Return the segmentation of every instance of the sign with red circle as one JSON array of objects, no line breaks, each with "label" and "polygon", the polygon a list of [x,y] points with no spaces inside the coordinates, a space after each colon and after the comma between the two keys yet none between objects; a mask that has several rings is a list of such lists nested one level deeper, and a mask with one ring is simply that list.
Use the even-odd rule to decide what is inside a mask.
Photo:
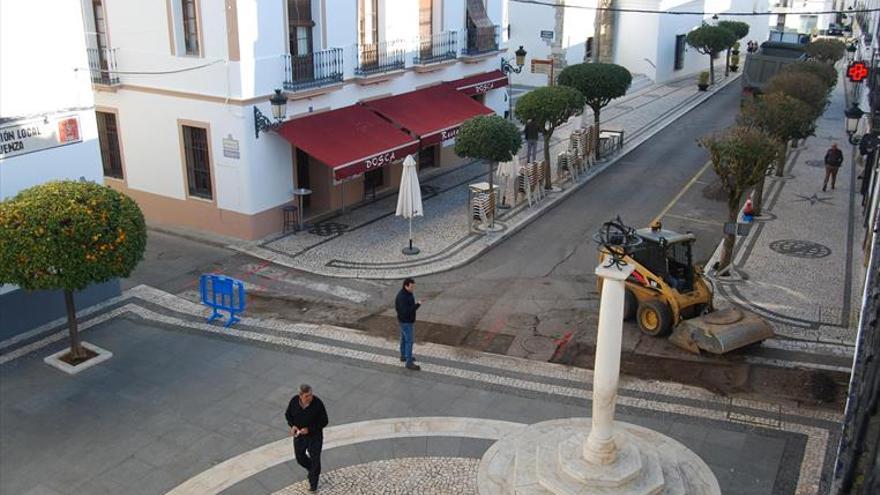
[{"label": "sign with red circle", "polygon": [[869,67],[865,62],[861,61],[855,61],[849,65],[846,73],[851,82],[860,82],[867,78],[869,74]]}]

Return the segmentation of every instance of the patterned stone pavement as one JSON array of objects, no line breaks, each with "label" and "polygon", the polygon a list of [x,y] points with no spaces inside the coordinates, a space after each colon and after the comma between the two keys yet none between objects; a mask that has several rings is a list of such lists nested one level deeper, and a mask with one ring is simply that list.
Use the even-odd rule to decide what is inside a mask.
[{"label": "patterned stone pavement", "polygon": [[[393,342],[340,327],[247,317],[230,329],[203,321],[207,311],[199,305],[146,286],[138,286],[117,299],[81,313],[83,338],[115,353],[111,360],[71,378],[42,363],[42,357],[65,346],[63,322],[52,323],[12,342],[0,342],[0,493],[223,493],[274,493],[284,489],[296,490],[305,473],[293,463],[282,411],[299,382],[311,383],[330,411],[331,426],[325,434],[324,483],[361,479],[358,493],[394,493],[396,485],[373,485],[376,466],[402,466],[395,461],[408,458],[413,470],[425,473],[413,483],[441,483],[431,466],[439,459],[478,459],[505,431],[544,420],[588,415],[592,371],[429,344],[415,347],[424,371],[417,374],[401,369]],[[829,411],[724,398],[696,387],[622,377],[618,408],[620,420],[651,428],[675,439],[697,453],[712,469],[726,493],[813,494],[826,487],[836,444],[840,414]],[[470,493],[464,479],[452,493]]]},{"label": "patterned stone pavement", "polygon": [[[422,182],[426,215],[413,220],[414,243],[422,250],[418,256],[405,256],[399,250],[408,243],[408,224],[394,215],[397,195],[391,195],[350,211],[332,220],[348,226],[347,231],[327,236],[304,232],[261,241],[231,245],[236,250],[288,267],[328,276],[354,278],[395,279],[407,276],[417,276],[444,271],[466,263],[535,220],[545,211],[585,185],[592,177],[621,160],[627,153],[727,85],[739,80],[735,74],[708,92],[698,92],[690,79],[640,89],[617,101],[603,112],[603,125],[624,128],[626,140],[623,151],[600,162],[578,180],[564,183],[562,193],[552,193],[531,208],[525,201],[510,210],[501,210],[496,222],[502,231],[483,235],[470,232],[466,210],[469,183],[485,181],[486,167],[483,162],[475,162],[450,170],[439,170]],[[592,113],[586,112],[582,117],[575,117],[556,131],[551,150],[551,158],[566,148],[569,134],[583,122],[592,122]]]}]

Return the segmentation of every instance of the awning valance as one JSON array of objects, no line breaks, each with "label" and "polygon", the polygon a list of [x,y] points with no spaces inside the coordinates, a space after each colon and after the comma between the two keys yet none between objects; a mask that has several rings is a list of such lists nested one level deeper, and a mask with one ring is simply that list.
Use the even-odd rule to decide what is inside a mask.
[{"label": "awning valance", "polygon": [[375,111],[419,138],[423,146],[430,146],[454,137],[463,122],[477,115],[492,114],[492,110],[446,85],[442,84],[436,86],[394,96],[365,102],[364,105]]},{"label": "awning valance", "polygon": [[490,90],[507,86],[508,82],[507,76],[500,70],[496,70],[489,72],[475,75],[445,83],[460,92],[469,96],[485,93]]},{"label": "awning valance", "polygon": [[311,156],[333,169],[335,180],[341,180],[383,166],[404,158],[408,154],[418,150],[418,141],[395,127],[362,105],[354,105],[348,107],[295,119],[287,122],[279,128],[278,134]]}]

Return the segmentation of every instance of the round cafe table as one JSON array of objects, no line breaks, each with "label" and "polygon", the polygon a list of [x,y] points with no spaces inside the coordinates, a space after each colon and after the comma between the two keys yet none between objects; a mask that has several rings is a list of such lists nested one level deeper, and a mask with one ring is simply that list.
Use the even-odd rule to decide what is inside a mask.
[{"label": "round cafe table", "polygon": [[298,202],[299,212],[299,223],[298,230],[301,231],[307,227],[304,223],[303,197],[307,196],[312,194],[312,190],[305,188],[297,188],[292,191],[293,195],[297,198]]}]

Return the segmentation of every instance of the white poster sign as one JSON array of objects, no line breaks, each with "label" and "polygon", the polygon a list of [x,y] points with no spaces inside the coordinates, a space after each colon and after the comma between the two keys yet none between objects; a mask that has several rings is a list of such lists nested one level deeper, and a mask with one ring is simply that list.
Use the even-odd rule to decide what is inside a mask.
[{"label": "white poster sign", "polygon": [[77,116],[65,116],[61,117],[43,118],[16,122],[0,126],[0,160],[52,148],[75,143],[82,141],[79,119]]}]

